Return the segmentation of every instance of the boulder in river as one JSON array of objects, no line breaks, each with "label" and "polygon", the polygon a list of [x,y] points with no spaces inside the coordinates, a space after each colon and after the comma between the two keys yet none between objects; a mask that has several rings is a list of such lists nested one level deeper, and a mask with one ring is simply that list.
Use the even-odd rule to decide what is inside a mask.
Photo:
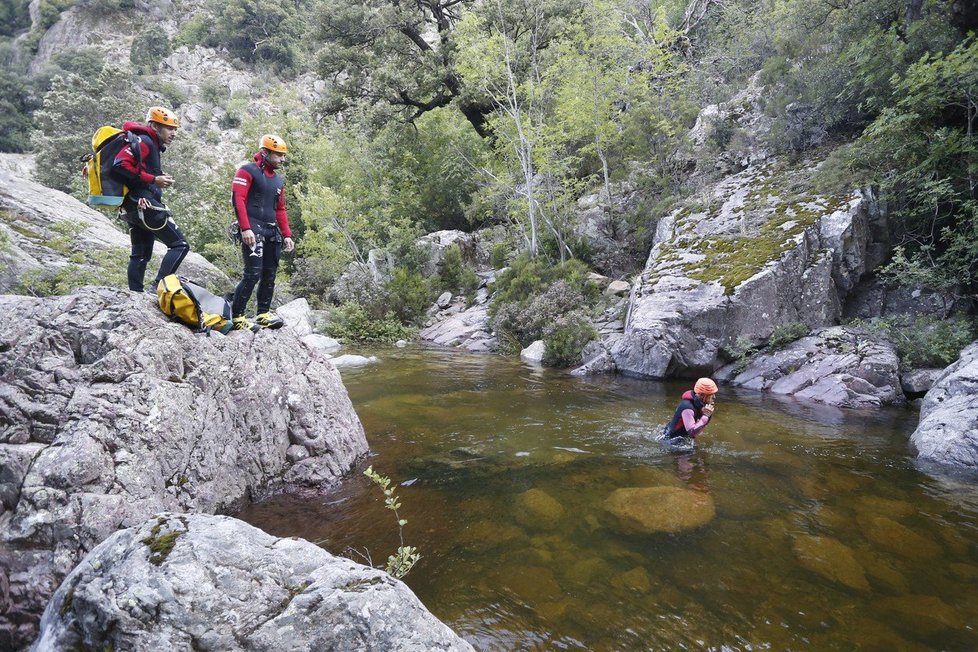
[{"label": "boulder in river", "polygon": [[147,650],[211,650],[224,652],[263,650],[360,650],[469,651],[473,648],[427,611],[406,585],[383,572],[329,553],[306,540],[274,537],[237,519],[219,516],[161,513],[135,527],[116,532],[90,552],[61,585],[45,611],[35,651],[82,649]]},{"label": "boulder in river", "polygon": [[334,482],[368,451],[364,432],[337,370],[321,353],[304,345],[288,327],[275,331],[198,334],[181,324],[167,320],[150,297],[120,289],[85,287],[71,295],[49,298],[0,295],[0,454],[0,495],[3,505],[0,522],[0,649],[16,648],[32,640],[38,616],[59,582],[91,548],[121,527],[129,527],[160,511],[209,513],[227,511],[276,489],[323,489]]},{"label": "boulder in river", "polygon": [[919,425],[910,438],[910,445],[919,460],[978,471],[978,341],[962,351],[957,361],[948,367],[925,396],[921,408]]},{"label": "boulder in river", "polygon": [[716,511],[713,499],[709,494],[676,487],[661,486],[657,487],[625,488],[617,489],[606,499],[603,505],[607,523],[612,529],[621,533],[645,535],[663,532],[675,533],[698,528],[713,520]]},{"label": "boulder in river", "polygon": [[643,272],[633,283],[624,335],[611,350],[617,369],[625,375],[656,378],[709,375],[729,360],[739,337],[757,346],[768,338],[778,325],[799,322],[811,329],[837,323],[846,294],[877,261],[870,255],[875,198],[868,190],[848,197],[825,197],[786,188],[803,188],[815,165],[790,166],[772,163],[751,167],[726,179],[659,222],[654,245]]}]

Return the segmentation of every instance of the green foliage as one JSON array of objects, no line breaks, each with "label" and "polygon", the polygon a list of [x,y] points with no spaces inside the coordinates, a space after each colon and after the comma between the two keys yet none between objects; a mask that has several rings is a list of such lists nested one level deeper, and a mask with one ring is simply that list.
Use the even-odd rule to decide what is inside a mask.
[{"label": "green foliage", "polygon": [[543,338],[545,349],[543,361],[546,365],[557,367],[567,367],[576,365],[581,363],[581,353],[586,344],[596,338],[598,334],[585,313],[578,311],[573,311],[559,317],[551,324],[544,329]]},{"label": "green foliage", "polygon": [[961,351],[978,337],[978,329],[972,319],[962,315],[958,315],[943,319],[931,316],[911,315],[903,315],[877,320],[866,325],[872,329],[886,334],[894,341],[904,369],[927,368],[940,368],[948,366],[957,359]]},{"label": "green foliage", "polygon": [[790,322],[792,323],[776,326],[767,342],[768,351],[777,351],[783,349],[793,342],[806,336],[810,333],[809,327],[805,324],[801,322]]},{"label": "green foliage", "polygon": [[393,512],[397,524],[400,544],[395,554],[389,556],[385,568],[385,572],[398,579],[403,578],[414,566],[420,558],[416,548],[404,545],[403,534],[403,528],[408,521],[400,517],[398,510],[401,506],[399,499],[395,493],[389,478],[378,473],[370,466],[363,473],[382,489],[385,497],[385,507]]},{"label": "green foliage", "polygon": [[34,296],[59,296],[69,294],[82,287],[89,285],[99,285],[115,287],[127,287],[126,269],[128,260],[127,251],[120,249],[115,250],[67,249],[61,253],[75,252],[69,255],[70,263],[56,267],[36,268],[23,273],[18,280],[15,293]]},{"label": "green foliage", "polygon": [[394,269],[391,277],[385,286],[387,298],[386,304],[391,314],[404,324],[416,324],[420,322],[431,303],[431,291],[426,281],[420,274],[401,267]]},{"label": "green foliage", "polygon": [[172,45],[168,36],[160,30],[158,25],[151,23],[138,32],[133,40],[130,50],[130,60],[135,72],[139,74],[154,74],[158,72],[160,64],[172,51]]},{"label": "green foliage", "polygon": [[460,248],[454,243],[444,251],[439,267],[439,284],[441,289],[453,292],[460,292],[464,294],[472,293],[477,289],[479,281],[474,271],[464,264]]},{"label": "green foliage", "polygon": [[136,0],[77,0],[76,4],[94,16],[99,17],[103,17],[108,14],[112,14],[132,9],[136,7]]},{"label": "green foliage", "polygon": [[750,338],[743,336],[738,336],[734,344],[727,353],[736,364],[733,369],[734,374],[740,374],[746,369],[751,359],[757,352],[757,348]]},{"label": "green foliage", "polygon": [[509,245],[503,242],[499,242],[494,244],[491,251],[490,262],[491,267],[496,270],[506,267],[508,263],[508,258],[511,250]]},{"label": "green foliage", "polygon": [[281,73],[293,73],[298,69],[302,58],[302,41],[306,31],[307,7],[305,0],[294,0],[284,3],[273,2],[269,0],[212,0],[205,5],[204,10],[183,25],[176,38],[177,45],[202,45],[227,49],[231,55],[251,64],[269,66]]},{"label": "green foliage", "polygon": [[0,5],[0,37],[13,37],[30,26],[29,0],[4,0]]},{"label": "green foliage", "polygon": [[852,165],[869,182],[879,185],[892,217],[904,234],[904,248],[898,250],[889,271],[901,281],[922,282],[937,290],[974,295],[978,287],[978,249],[974,237],[978,230],[978,148],[974,139],[978,122],[978,42],[969,38],[948,54],[925,55],[907,69],[905,74],[892,80],[894,93],[899,99],[885,108],[861,136],[854,147]]},{"label": "green foliage", "polygon": [[576,310],[586,310],[595,304],[599,294],[597,286],[587,278],[588,269],[581,261],[571,260],[556,266],[549,265],[541,258],[530,259],[524,256],[516,260],[511,267],[497,279],[495,295],[489,309],[493,327],[508,336],[514,344],[524,347],[536,340],[543,339],[547,327],[555,323],[562,317]]},{"label": "green foliage", "polygon": [[13,67],[3,66],[0,70],[0,151],[9,152],[23,152],[29,149],[32,126],[31,112],[34,108],[34,102],[24,72]]},{"label": "green foliage", "polygon": [[331,309],[327,332],[332,336],[343,341],[359,343],[371,342],[392,344],[401,339],[406,339],[410,337],[413,331],[395,319],[389,318],[375,318],[369,315],[362,305],[358,303],[347,303]]},{"label": "green foliage", "polygon": [[71,73],[53,78],[51,88],[44,96],[42,108],[34,114],[35,130],[32,135],[32,145],[36,156],[38,181],[50,187],[67,192],[74,188],[79,195],[83,195],[78,160],[80,156],[91,151],[91,134],[100,126],[108,124],[120,125],[125,119],[134,119],[133,111],[136,104],[131,91],[131,77],[127,72],[119,70],[102,70],[97,76],[85,77]]}]

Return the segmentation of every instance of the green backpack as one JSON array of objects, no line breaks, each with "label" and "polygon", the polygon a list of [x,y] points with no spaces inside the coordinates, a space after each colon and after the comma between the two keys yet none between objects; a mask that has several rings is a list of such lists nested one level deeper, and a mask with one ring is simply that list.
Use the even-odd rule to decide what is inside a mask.
[{"label": "green backpack", "polygon": [[183,278],[171,274],[162,279],[158,284],[157,291],[159,306],[164,314],[193,328],[197,331],[209,334],[212,329],[227,334],[233,327],[230,302]]}]

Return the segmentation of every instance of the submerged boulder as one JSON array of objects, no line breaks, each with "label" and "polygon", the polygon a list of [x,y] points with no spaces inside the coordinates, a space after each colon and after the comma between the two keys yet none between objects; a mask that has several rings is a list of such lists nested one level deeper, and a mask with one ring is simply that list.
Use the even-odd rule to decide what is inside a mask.
[{"label": "submerged boulder", "polygon": [[840,316],[842,302],[856,281],[877,262],[870,254],[870,222],[875,214],[873,197],[867,190],[847,198],[798,193],[815,166],[792,168],[772,164],[750,168],[719,183],[697,202],[692,201],[659,222],[654,245],[642,275],[633,284],[623,337],[610,349],[618,370],[627,375],[656,378],[711,374],[729,359],[739,339],[756,345],[765,341],[779,324],[802,323],[811,329],[836,323]]},{"label": "submerged boulder", "polygon": [[304,539],[279,539],[236,519],[218,516],[162,513],[135,527],[116,532],[93,550],[63,582],[44,613],[35,651],[79,649],[150,650],[361,650],[472,650],[471,646],[428,612],[406,585],[383,572],[331,554]]},{"label": "submerged boulder", "polygon": [[228,510],[277,488],[323,488],[337,479],[368,451],[364,433],[337,370],[321,353],[304,345],[290,329],[204,336],[165,318],[149,296],[116,289],[88,286],[72,295],[47,299],[0,295],[0,444],[2,513],[0,527],[0,648],[15,648],[31,640],[40,612],[59,582],[88,551],[120,527],[129,527],[160,511],[213,513]]},{"label": "submerged boulder", "polygon": [[862,592],[867,592],[871,589],[863,568],[857,560],[851,548],[831,537],[802,535],[795,537],[792,548],[800,564],[805,568],[825,578],[849,588]]},{"label": "submerged boulder", "polygon": [[557,526],[564,514],[564,508],[559,502],[547,493],[539,489],[531,489],[517,496],[515,517],[518,523],[526,528],[535,529],[551,530]]},{"label": "submerged boulder", "polygon": [[604,507],[607,524],[614,530],[624,534],[635,534],[644,535],[662,532],[675,533],[697,528],[710,522],[715,516],[715,504],[711,496],[705,493],[671,486],[628,488],[617,489],[604,501]]},{"label": "submerged boulder", "polygon": [[924,397],[921,408],[919,425],[910,438],[910,446],[920,460],[974,470],[978,469],[978,341],[962,351],[957,361],[948,367]]}]

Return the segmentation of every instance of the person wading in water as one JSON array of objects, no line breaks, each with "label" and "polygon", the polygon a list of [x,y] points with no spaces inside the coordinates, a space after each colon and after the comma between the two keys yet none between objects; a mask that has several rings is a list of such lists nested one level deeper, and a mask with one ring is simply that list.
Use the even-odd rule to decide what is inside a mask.
[{"label": "person wading in water", "polygon": [[714,401],[719,388],[711,378],[700,378],[695,384],[693,389],[684,393],[672,419],[666,427],[663,434],[665,441],[670,444],[681,443],[688,440],[690,444],[701,434],[710,421],[715,409]]}]

